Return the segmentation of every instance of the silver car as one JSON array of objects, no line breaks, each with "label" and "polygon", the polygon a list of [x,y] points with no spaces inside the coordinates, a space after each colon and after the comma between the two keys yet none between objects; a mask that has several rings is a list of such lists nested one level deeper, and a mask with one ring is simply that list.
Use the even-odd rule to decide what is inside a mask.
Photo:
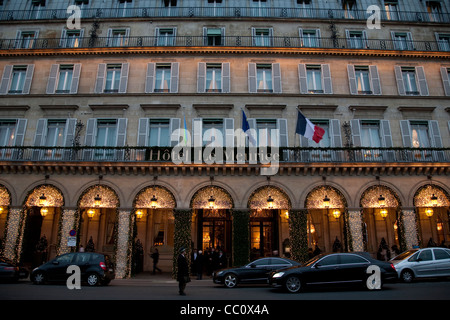
[{"label": "silver car", "polygon": [[433,277],[450,276],[450,249],[436,247],[432,248],[414,249],[402,253],[394,258],[390,260],[394,265],[397,271],[400,280],[404,282],[410,282],[417,278]]}]

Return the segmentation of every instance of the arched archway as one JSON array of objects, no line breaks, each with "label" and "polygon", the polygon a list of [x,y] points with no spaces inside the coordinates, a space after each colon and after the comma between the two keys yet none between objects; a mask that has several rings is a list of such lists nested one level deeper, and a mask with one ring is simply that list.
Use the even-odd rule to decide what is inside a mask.
[{"label": "arched archway", "polygon": [[267,185],[258,188],[252,192],[248,200],[248,207],[250,210],[250,241],[251,259],[255,259],[261,257],[275,255],[279,255],[281,246],[282,239],[290,236],[287,234],[283,237],[281,229],[281,225],[283,221],[287,223],[288,213],[292,206],[290,199],[284,190],[276,186],[271,185]]},{"label": "arched archway", "polygon": [[346,221],[345,216],[347,209],[347,201],[343,194],[335,187],[324,185],[315,188],[309,192],[305,200],[305,207],[308,211],[308,245],[316,254],[320,252],[339,252],[347,249],[347,242]]},{"label": "arched archway", "polygon": [[61,191],[55,186],[48,184],[42,184],[32,189],[27,195],[24,202],[25,226],[23,234],[21,261],[26,265],[34,267],[39,265],[56,256],[59,221],[61,219],[62,209],[64,205],[64,197]]},{"label": "arched archway", "polygon": [[413,201],[416,212],[417,225],[419,234],[419,238],[421,242],[421,247],[439,245],[443,243],[448,245],[450,241],[450,229],[449,225],[450,207],[450,197],[446,190],[435,184],[428,184],[419,188],[415,193]]},{"label": "arched archway", "polygon": [[2,245],[1,240],[2,242],[3,240],[5,235],[5,231],[7,216],[9,211],[9,207],[11,203],[11,195],[9,191],[5,186],[1,185],[0,186],[0,245]]},{"label": "arched archway", "polygon": [[[397,193],[387,186],[383,185],[374,185],[366,189],[361,196],[360,201],[360,207],[362,208],[363,238],[365,250],[374,254],[376,253],[379,260],[389,260],[392,254],[399,251],[401,246],[400,231],[399,209],[401,206],[401,202]],[[391,248],[395,252],[391,253]]]},{"label": "arched archway", "polygon": [[117,193],[109,186],[101,184],[97,184],[88,188],[83,192],[78,201],[78,210],[80,211],[81,217],[79,232],[79,238],[78,245],[84,247],[85,251],[102,252],[114,257],[115,253],[115,244],[117,237],[118,209],[120,205]]},{"label": "arched archway", "polygon": [[172,266],[172,262],[174,243],[174,220],[173,211],[177,205],[175,198],[171,191],[163,186],[155,185],[146,187],[140,190],[133,201],[133,209],[136,219],[136,225],[134,237],[135,240],[134,245],[135,273],[152,270],[152,254],[158,251],[159,255],[159,260],[158,267],[164,271],[170,271]]}]

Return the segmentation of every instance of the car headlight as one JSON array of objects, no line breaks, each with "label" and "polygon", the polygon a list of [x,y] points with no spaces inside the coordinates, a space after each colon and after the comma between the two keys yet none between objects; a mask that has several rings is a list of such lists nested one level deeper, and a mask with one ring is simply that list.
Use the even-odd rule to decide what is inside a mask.
[{"label": "car headlight", "polygon": [[216,276],[221,276],[224,272],[225,271],[220,271],[216,273]]},{"label": "car headlight", "polygon": [[284,272],[279,272],[275,273],[272,277],[273,278],[279,278],[283,276],[284,274]]}]

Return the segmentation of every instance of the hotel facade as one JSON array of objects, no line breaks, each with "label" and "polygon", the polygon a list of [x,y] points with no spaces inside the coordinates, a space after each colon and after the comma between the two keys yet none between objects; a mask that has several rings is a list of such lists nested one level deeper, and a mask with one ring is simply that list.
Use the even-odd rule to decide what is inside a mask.
[{"label": "hotel facade", "polygon": [[[152,270],[151,253],[158,247],[163,271],[172,271],[178,248],[223,250],[232,266],[263,256],[280,255],[303,261],[318,247],[322,252],[345,251],[366,251],[376,257],[384,243],[391,251],[431,245],[449,244],[450,168],[450,6],[446,1],[378,0],[244,0],[4,0],[0,2],[0,235],[2,256],[32,266],[61,254],[83,248],[111,254],[116,264],[117,277],[129,277],[136,272]],[[296,133],[298,112],[326,131],[319,144]],[[244,136],[244,114],[250,129]]]}]

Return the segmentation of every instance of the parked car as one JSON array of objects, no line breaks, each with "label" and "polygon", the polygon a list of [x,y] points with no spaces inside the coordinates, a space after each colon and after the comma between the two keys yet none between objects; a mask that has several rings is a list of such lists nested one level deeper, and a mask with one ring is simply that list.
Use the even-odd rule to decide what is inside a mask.
[{"label": "parked car", "polygon": [[81,281],[87,282],[91,287],[99,284],[106,285],[115,277],[115,273],[113,265],[108,256],[100,253],[86,252],[79,252],[77,253],[70,253],[61,255],[34,269],[31,275],[31,280],[36,284],[41,284],[53,281],[66,281],[71,274],[67,272],[68,267],[72,265],[76,265],[80,267],[81,275]]},{"label": "parked car", "polygon": [[436,247],[434,248],[413,249],[402,253],[389,261],[394,264],[398,274],[399,279],[407,283],[412,282],[415,278],[436,277],[445,277],[450,276],[450,249]]},{"label": "parked car", "polygon": [[292,293],[300,292],[305,286],[320,285],[333,285],[337,284],[341,285],[360,284],[367,285],[368,279],[372,274],[368,268],[374,265],[379,267],[380,273],[380,287],[387,282],[395,282],[397,279],[397,274],[395,268],[392,263],[385,262],[373,259],[368,255],[357,253],[335,253],[329,254],[318,255],[303,265],[271,273],[269,277],[269,283],[273,286],[280,286]]},{"label": "parked car", "polygon": [[234,288],[239,283],[262,283],[267,284],[269,274],[273,271],[298,265],[300,264],[295,261],[284,258],[274,257],[268,257],[255,260],[246,265],[241,267],[224,269],[213,273],[213,282],[217,284],[223,284],[229,288]]},{"label": "parked car", "polygon": [[27,278],[29,274],[28,270],[26,268],[22,267],[6,258],[2,257],[0,257],[0,279],[3,281],[18,281],[18,280],[23,278]]}]

